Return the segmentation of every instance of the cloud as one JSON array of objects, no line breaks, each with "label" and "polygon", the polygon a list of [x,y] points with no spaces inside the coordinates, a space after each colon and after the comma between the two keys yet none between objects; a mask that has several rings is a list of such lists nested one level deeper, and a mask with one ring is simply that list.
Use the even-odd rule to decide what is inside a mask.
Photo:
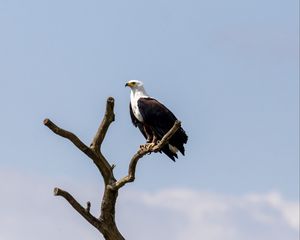
[{"label": "cloud", "polygon": [[[226,240],[243,240],[254,239],[258,240],[277,239],[298,239],[299,229],[299,203],[284,200],[282,196],[277,192],[271,192],[263,194],[254,193],[243,196],[229,196],[222,194],[198,191],[190,189],[167,189],[156,193],[142,192],[130,193],[126,194],[126,201],[136,203],[140,212],[147,209],[150,214],[146,218],[152,218],[155,225],[151,227],[157,231],[150,239],[165,239],[163,238],[157,238],[157,232],[172,231],[172,239],[181,240],[187,239],[192,240],[202,239],[211,240],[215,240],[219,239]],[[170,222],[176,226],[181,226],[173,228],[170,226]],[[161,218],[162,215],[166,217]]]},{"label": "cloud", "polygon": [[[292,228],[298,231],[299,231],[299,205],[297,202],[293,202],[285,200],[282,197],[278,192],[271,192],[267,194],[251,194],[247,196],[246,195],[245,202],[247,203],[256,206],[262,206],[266,205],[270,208],[276,211],[285,222],[288,225]],[[269,215],[267,216],[263,216],[263,218],[267,219],[272,216]],[[272,219],[270,219],[269,222],[272,222]]]},{"label": "cloud", "polygon": [[[275,191],[263,194],[255,193],[239,196],[232,196],[219,193],[206,192],[193,189],[187,189],[177,188],[161,190],[154,192],[134,190],[132,185],[120,192],[117,207],[117,222],[122,233],[130,240],[170,239],[175,240],[197,240],[201,239],[210,240],[283,240],[297,240],[299,233],[299,203],[286,200],[281,194]],[[0,204],[0,239],[11,240],[21,239],[26,240],[42,239],[46,240],[59,239],[99,239],[99,233],[83,219],[61,198],[52,196],[52,190],[55,185],[54,180],[39,176],[33,176],[7,171],[0,174],[0,189],[1,193]],[[99,196],[99,185],[79,183],[73,179],[68,179],[64,181],[60,179],[60,186],[70,191],[83,205],[86,200],[91,200],[93,213],[98,216]]]}]

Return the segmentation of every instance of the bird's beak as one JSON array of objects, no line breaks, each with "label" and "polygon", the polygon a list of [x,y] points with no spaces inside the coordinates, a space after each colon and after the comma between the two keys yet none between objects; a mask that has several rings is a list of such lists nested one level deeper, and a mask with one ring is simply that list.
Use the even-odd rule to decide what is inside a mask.
[{"label": "bird's beak", "polygon": [[125,87],[129,87],[128,86],[130,87],[130,84],[127,82],[125,85]]}]

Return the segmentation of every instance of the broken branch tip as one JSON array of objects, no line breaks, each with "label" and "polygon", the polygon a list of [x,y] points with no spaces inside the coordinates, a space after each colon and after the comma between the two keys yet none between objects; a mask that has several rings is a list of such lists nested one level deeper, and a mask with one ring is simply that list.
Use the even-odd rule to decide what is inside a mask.
[{"label": "broken branch tip", "polygon": [[50,122],[50,119],[47,118],[43,120],[43,124],[46,125]]},{"label": "broken branch tip", "polygon": [[59,188],[55,187],[57,188],[54,188],[53,194],[54,192],[54,196],[58,196],[59,190]]}]

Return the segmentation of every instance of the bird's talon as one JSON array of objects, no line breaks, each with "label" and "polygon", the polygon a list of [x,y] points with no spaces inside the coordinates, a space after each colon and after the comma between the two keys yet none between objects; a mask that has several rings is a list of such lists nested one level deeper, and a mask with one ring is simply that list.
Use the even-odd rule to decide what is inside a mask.
[{"label": "bird's talon", "polygon": [[154,143],[148,143],[147,145],[146,143],[146,148],[147,150],[151,150],[155,145]]},{"label": "bird's talon", "polygon": [[140,145],[140,149],[143,150],[147,148],[147,144],[142,144],[144,145]]}]

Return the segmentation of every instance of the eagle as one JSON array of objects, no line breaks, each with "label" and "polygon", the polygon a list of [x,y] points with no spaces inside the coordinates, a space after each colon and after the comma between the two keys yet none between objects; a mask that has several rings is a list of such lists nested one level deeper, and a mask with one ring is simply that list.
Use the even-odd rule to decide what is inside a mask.
[{"label": "eagle", "polygon": [[[144,86],[142,82],[138,80],[129,80],[125,85],[125,87],[130,87],[131,89],[129,109],[132,122],[135,127],[138,127],[141,132],[146,139],[146,142],[155,144],[162,139],[165,134],[171,129],[177,119],[173,113],[165,106],[157,100],[149,96],[145,91]],[[160,150],[164,153],[175,162],[175,158],[178,158],[177,152],[179,151],[183,156],[185,153],[184,143],[185,145],[187,143],[188,137],[183,128],[179,128],[171,138],[168,143]]]}]

